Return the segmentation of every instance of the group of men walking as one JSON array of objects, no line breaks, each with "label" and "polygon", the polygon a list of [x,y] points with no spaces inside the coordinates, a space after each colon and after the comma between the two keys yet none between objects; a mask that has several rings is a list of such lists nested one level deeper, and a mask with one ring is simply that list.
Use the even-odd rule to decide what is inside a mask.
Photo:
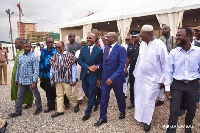
[{"label": "group of men walking", "polygon": [[[41,82],[41,87],[45,90],[47,99],[47,108],[43,113],[47,113],[55,109],[57,103],[57,112],[50,116],[53,118],[64,114],[64,105],[69,108],[69,104],[73,106],[75,113],[79,111],[79,103],[74,90],[77,80],[77,62],[81,67],[80,80],[82,80],[82,88],[88,100],[88,104],[82,119],[84,121],[88,120],[91,116],[93,105],[97,111],[100,102],[100,118],[93,126],[99,126],[104,123],[107,123],[107,109],[109,101],[109,97],[111,89],[114,91],[117,101],[119,109],[119,119],[125,119],[126,110],[125,93],[122,86],[125,82],[125,77],[129,74],[130,84],[130,99],[131,103],[128,109],[135,108],[135,119],[139,122],[143,122],[145,131],[150,131],[152,118],[155,106],[159,106],[164,104],[164,90],[168,99],[170,99],[170,113],[167,132],[176,132],[177,122],[181,107],[181,102],[186,103],[185,132],[191,132],[192,126],[192,121],[195,115],[196,109],[196,105],[198,98],[198,91],[199,87],[198,80],[200,76],[199,72],[200,68],[200,48],[196,47],[191,44],[193,34],[191,28],[180,28],[176,35],[176,39],[170,36],[170,27],[166,25],[163,26],[163,36],[159,39],[154,39],[153,26],[149,25],[144,25],[140,31],[132,30],[132,36],[126,37],[126,42],[129,42],[127,49],[117,43],[117,34],[114,32],[109,32],[105,38],[104,45],[102,45],[102,41],[99,36],[98,30],[94,29],[87,36],[87,41],[86,45],[81,47],[81,44],[75,41],[75,34],[69,33],[69,43],[65,47],[64,42],[60,41],[53,47],[54,40],[49,36],[46,40],[47,48],[42,49],[39,61],[31,52],[30,54],[31,46],[30,42],[17,38],[15,42],[18,51],[14,68],[12,84],[14,82],[17,88],[13,89],[12,94],[15,94],[16,104],[16,111],[8,116],[13,117],[22,115],[22,103],[32,104],[33,99],[31,91],[35,98],[36,108],[34,115],[39,114],[42,110],[41,99],[40,94],[37,88],[38,78],[38,74]],[[196,32],[200,33],[200,27],[195,28],[196,39],[200,38]],[[80,53],[77,60],[74,53],[81,48]],[[199,41],[194,41],[195,45]]]}]

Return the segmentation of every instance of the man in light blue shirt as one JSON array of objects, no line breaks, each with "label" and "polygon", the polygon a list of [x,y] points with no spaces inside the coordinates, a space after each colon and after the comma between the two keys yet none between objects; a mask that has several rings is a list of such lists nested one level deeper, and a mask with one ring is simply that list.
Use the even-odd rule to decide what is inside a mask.
[{"label": "man in light blue shirt", "polygon": [[199,48],[190,44],[190,39],[192,35],[192,30],[189,28],[182,28],[180,29],[179,29],[176,35],[177,44],[177,48],[174,49],[170,52],[168,62],[166,67],[165,88],[165,93],[167,98],[170,99],[170,114],[168,124],[169,126],[167,130],[167,133],[175,133],[176,131],[178,116],[179,116],[181,101],[183,97],[186,103],[187,111],[187,113],[185,119],[185,131],[187,132],[191,132],[192,126],[192,122],[195,115],[196,109],[196,102],[198,98],[198,87],[199,89],[198,79],[200,76],[199,71],[200,73],[200,48]]},{"label": "man in light blue shirt", "polygon": [[38,90],[37,86],[39,71],[39,63],[37,58],[34,54],[30,52],[31,50],[31,43],[26,40],[24,44],[24,53],[23,53],[18,57],[17,74],[16,72],[15,84],[16,88],[18,85],[18,90],[16,102],[15,109],[16,109],[15,113],[10,114],[9,116],[12,117],[16,117],[21,115],[22,113],[22,105],[26,89],[31,89],[32,92],[35,98],[36,110],[34,113],[34,115],[35,115],[39,114],[42,110],[41,99],[40,94]]}]

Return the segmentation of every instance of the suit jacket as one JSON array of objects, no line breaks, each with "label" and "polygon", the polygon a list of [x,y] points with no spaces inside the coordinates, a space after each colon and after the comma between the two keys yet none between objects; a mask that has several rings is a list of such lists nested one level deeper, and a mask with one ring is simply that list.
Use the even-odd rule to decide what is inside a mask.
[{"label": "suit jacket", "polygon": [[89,71],[88,67],[93,65],[97,65],[102,63],[103,54],[103,50],[98,47],[99,46],[94,45],[94,47],[93,47],[91,55],[89,55],[89,51],[88,46],[85,46],[81,48],[80,54],[78,59],[78,63],[81,67],[80,79],[83,81],[84,80],[87,73],[89,74],[89,79],[86,80],[88,80],[96,82],[97,79],[101,80],[101,71],[102,73],[101,69],[99,69],[95,72],[93,72]]},{"label": "suit jacket", "polygon": [[110,78],[113,82],[112,84],[124,83],[125,81],[125,75],[124,71],[127,55],[125,48],[121,46],[117,43],[116,43],[109,55],[107,59],[106,61],[106,59],[107,47],[105,47],[104,51],[103,60],[103,64],[101,65],[102,69],[102,84],[105,84],[108,78]]}]

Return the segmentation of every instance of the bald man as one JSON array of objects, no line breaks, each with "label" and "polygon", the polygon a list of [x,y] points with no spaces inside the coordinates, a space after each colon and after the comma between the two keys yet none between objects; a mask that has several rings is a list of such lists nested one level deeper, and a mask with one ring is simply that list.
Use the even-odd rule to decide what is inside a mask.
[{"label": "bald man", "polygon": [[142,40],[141,44],[140,45],[139,54],[133,74],[134,74],[135,80],[134,88],[135,106],[135,119],[139,122],[143,122],[144,124],[144,129],[146,132],[150,131],[151,127],[151,122],[155,106],[155,102],[159,92],[162,87],[163,89],[165,64],[167,59],[167,50],[165,45],[161,40],[153,38],[153,26],[149,25],[144,25],[141,30],[141,34],[140,36]]},{"label": "bald man", "polygon": [[[160,37],[160,41],[161,40],[165,43],[168,53],[173,49],[176,47],[176,42],[175,37],[171,36],[170,33],[171,30],[169,26],[168,25],[164,25],[162,28],[162,36]],[[158,99],[155,105],[156,106],[160,106],[164,104],[165,96],[164,92],[164,88],[160,90],[159,94],[157,99]]]},{"label": "bald man", "polygon": [[106,37],[106,41],[108,45],[104,48],[103,62],[101,66],[99,66],[100,70],[102,67],[102,73],[101,92],[102,94],[101,97],[100,114],[100,118],[98,122],[93,125],[95,126],[99,126],[104,123],[107,123],[107,110],[109,99],[110,90],[113,88],[117,101],[120,113],[119,118],[120,119],[124,119],[125,117],[125,111],[126,107],[125,100],[125,95],[123,91],[123,84],[125,81],[125,75],[124,70],[127,56],[125,48],[121,46],[117,43],[117,34],[114,32],[109,32]]}]

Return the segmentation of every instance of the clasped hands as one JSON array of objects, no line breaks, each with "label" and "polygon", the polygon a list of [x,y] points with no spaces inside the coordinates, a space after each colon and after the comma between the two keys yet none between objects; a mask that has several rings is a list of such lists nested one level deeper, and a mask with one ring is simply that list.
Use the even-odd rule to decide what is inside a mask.
[{"label": "clasped hands", "polygon": [[98,70],[98,66],[97,65],[93,65],[88,67],[89,71],[94,72],[96,72]]}]

